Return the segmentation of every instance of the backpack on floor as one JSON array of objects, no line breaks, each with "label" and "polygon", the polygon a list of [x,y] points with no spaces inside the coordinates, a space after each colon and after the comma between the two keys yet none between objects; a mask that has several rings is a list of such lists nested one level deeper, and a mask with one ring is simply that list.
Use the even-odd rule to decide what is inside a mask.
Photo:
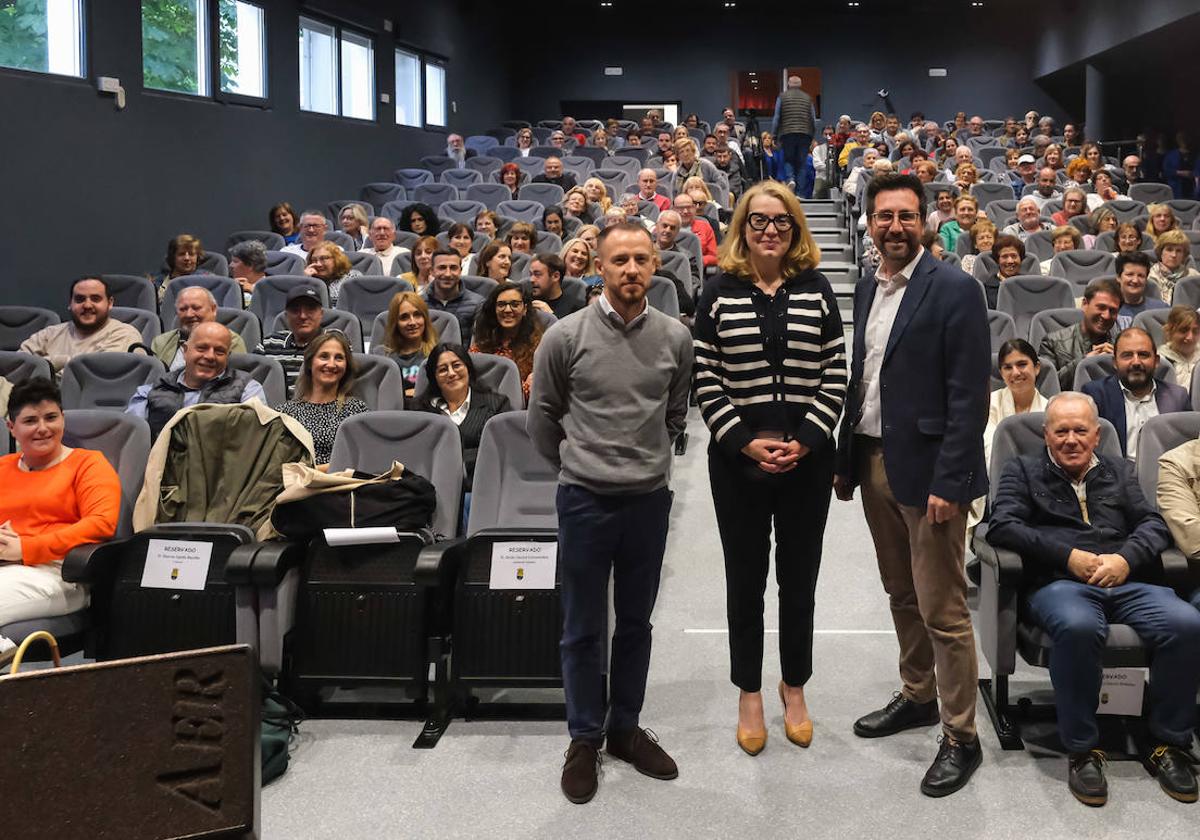
[{"label": "backpack on floor", "polygon": [[262,681],[261,742],[261,782],[264,786],[285,773],[288,767],[290,758],[289,749],[293,736],[298,733],[298,726],[304,716],[302,710],[292,701],[278,692],[264,675]]}]

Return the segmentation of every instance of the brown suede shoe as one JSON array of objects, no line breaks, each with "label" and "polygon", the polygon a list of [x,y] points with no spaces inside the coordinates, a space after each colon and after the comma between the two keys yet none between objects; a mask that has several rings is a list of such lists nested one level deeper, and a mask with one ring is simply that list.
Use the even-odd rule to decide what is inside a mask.
[{"label": "brown suede shoe", "polygon": [[678,770],[676,763],[658,744],[658,738],[652,730],[636,728],[622,732],[609,732],[607,736],[606,751],[609,755],[632,764],[641,773],[656,779],[669,780],[677,778]]},{"label": "brown suede shoe", "polygon": [[583,804],[589,802],[598,790],[598,772],[601,765],[601,758],[599,752],[600,742],[576,739],[572,741],[566,752],[561,781],[561,789],[568,800],[576,804]]}]

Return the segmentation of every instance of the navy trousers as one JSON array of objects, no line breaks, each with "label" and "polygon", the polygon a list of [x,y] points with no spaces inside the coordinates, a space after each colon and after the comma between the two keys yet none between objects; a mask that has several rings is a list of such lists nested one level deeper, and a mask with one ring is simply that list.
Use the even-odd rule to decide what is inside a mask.
[{"label": "navy trousers", "polygon": [[804,196],[807,188],[806,184],[808,175],[807,158],[812,139],[812,135],[795,133],[783,134],[780,138],[786,164],[792,167],[795,184],[794,192],[798,196]]},{"label": "navy trousers", "polygon": [[[564,618],[563,633],[560,646],[570,738],[600,741],[606,731],[624,731],[637,727],[643,702],[651,651],[651,614],[656,600],[667,535],[671,496],[667,487],[642,495],[599,495],[576,485],[560,485],[557,492],[559,539],[559,566]],[[610,571],[613,577],[615,623],[609,667],[609,708],[605,710],[603,674],[608,612],[608,587]]]},{"label": "navy trousers", "polygon": [[1163,743],[1182,748],[1190,747],[1196,720],[1196,696],[1200,680],[1200,612],[1166,587],[1134,582],[1107,589],[1072,580],[1057,580],[1028,595],[1031,616],[1053,639],[1050,663],[1061,740],[1069,752],[1084,752],[1096,746],[1098,738],[1096,713],[1102,677],[1102,656],[1110,622],[1129,625],[1151,649],[1149,731]]}]

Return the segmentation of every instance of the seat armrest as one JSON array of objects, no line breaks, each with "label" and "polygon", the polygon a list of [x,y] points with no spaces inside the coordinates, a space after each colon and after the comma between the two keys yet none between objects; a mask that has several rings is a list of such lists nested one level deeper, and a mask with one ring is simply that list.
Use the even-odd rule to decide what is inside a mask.
[{"label": "seat armrest", "polygon": [[986,529],[981,526],[982,530],[978,527],[972,544],[972,550],[981,563],[991,568],[1001,586],[1019,587],[1024,576],[1024,564],[1019,555],[1010,550],[993,546],[986,538]]},{"label": "seat armrest", "polygon": [[452,588],[455,583],[459,566],[466,555],[469,538],[455,538],[424,546],[419,553],[414,572],[414,581],[417,585],[429,588],[443,587]]},{"label": "seat armrest", "polygon": [[71,583],[93,584],[99,582],[104,574],[111,571],[111,566],[119,557],[122,548],[129,540],[112,540],[106,542],[81,545],[70,550],[64,560],[61,571],[63,580]]},{"label": "seat armrest", "polygon": [[[290,569],[301,565],[306,555],[307,545],[299,542],[279,540],[253,544],[235,549],[234,555],[247,550],[253,550],[247,582],[257,586],[273,586],[279,584]],[[230,562],[235,557],[231,555]]]},{"label": "seat armrest", "polygon": [[1187,598],[1200,587],[1200,561],[1189,560],[1178,548],[1172,547],[1164,551],[1160,557],[1166,583],[1174,589],[1183,597]]}]

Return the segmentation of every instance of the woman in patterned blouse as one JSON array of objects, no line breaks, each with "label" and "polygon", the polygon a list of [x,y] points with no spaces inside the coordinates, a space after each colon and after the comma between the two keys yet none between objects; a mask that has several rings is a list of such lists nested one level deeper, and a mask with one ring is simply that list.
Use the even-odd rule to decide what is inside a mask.
[{"label": "woman in patterned blouse", "polygon": [[543,329],[540,319],[534,313],[531,294],[527,287],[506,281],[500,283],[493,289],[480,309],[476,320],[470,352],[492,354],[512,359],[518,367],[525,401],[529,399],[534,354],[541,340]]},{"label": "woman in patterned blouse", "polygon": [[285,403],[279,410],[297,419],[312,435],[316,460],[321,469],[327,469],[336,433],[341,422],[351,416],[368,411],[368,407],[361,399],[350,395],[354,384],[354,362],[351,348],[343,333],[332,331],[319,334],[306,348],[301,371],[293,399]]}]

